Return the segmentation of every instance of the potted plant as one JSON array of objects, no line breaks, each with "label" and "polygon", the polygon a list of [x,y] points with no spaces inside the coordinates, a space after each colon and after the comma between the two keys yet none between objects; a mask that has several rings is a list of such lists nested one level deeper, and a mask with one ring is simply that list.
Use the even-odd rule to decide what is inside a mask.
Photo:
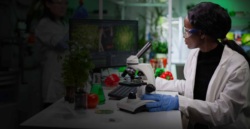
[{"label": "potted plant", "polygon": [[68,53],[64,56],[63,63],[62,67],[63,67],[62,75],[64,83],[66,90],[65,100],[71,102],[71,103],[75,101],[74,100],[76,90],[79,92],[85,92],[84,89],[84,87],[88,84],[86,84],[88,80],[89,76],[89,71],[91,71],[94,66],[91,60],[90,59],[90,54],[86,45],[73,41],[69,41],[69,53]]},{"label": "potted plant", "polygon": [[[154,53],[154,57],[157,58],[167,57],[166,56],[168,52],[168,49],[167,42],[154,41],[152,44],[152,52]],[[162,57],[159,57],[160,56]]]}]

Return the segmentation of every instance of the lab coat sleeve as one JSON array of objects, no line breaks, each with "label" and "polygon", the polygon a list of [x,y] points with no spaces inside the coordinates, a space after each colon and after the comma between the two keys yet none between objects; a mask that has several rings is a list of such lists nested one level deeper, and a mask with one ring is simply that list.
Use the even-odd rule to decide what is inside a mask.
[{"label": "lab coat sleeve", "polygon": [[228,124],[236,121],[238,115],[241,111],[246,105],[249,85],[249,77],[250,79],[248,63],[247,65],[246,61],[243,65],[233,71],[229,77],[228,81],[225,83],[225,87],[221,93],[219,94],[219,98],[212,102],[191,99],[184,96],[179,95],[179,110],[191,119],[198,122],[203,123],[209,124],[211,126],[218,126]]},{"label": "lab coat sleeve", "polygon": [[[155,82],[156,90],[164,90],[177,92],[181,95],[184,95],[185,93],[185,86],[187,82],[185,81],[187,80],[166,80],[162,78],[158,77],[157,77]],[[190,67],[193,66],[193,61],[192,61],[194,56],[198,51],[200,49],[195,49],[191,50],[184,67],[184,75],[186,79],[189,78],[191,71]]]},{"label": "lab coat sleeve", "polygon": [[178,94],[183,94],[184,92],[184,90],[185,80],[168,80],[158,77],[156,79],[155,87],[156,85],[156,90],[161,90],[172,91],[180,93]]}]

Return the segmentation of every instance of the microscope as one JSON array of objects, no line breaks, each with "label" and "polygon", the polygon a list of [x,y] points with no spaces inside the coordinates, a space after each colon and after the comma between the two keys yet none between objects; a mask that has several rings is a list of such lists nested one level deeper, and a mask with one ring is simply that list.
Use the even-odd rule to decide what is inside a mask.
[{"label": "microscope", "polygon": [[[129,74],[130,79],[119,83],[120,85],[132,87],[137,87],[137,92],[135,93],[129,93],[128,97],[126,97],[122,99],[117,103],[117,107],[122,110],[134,113],[145,110],[145,104],[149,102],[155,102],[152,100],[141,100],[140,97],[147,92],[148,93],[149,93],[155,90],[154,84],[155,82],[155,78],[153,69],[150,63],[139,63],[139,58],[152,46],[151,42],[149,42],[145,44],[145,46],[135,55],[131,55],[131,56],[127,58],[127,66],[126,70],[122,73],[122,77],[124,77]],[[138,71],[137,76],[135,76],[136,71]]]}]

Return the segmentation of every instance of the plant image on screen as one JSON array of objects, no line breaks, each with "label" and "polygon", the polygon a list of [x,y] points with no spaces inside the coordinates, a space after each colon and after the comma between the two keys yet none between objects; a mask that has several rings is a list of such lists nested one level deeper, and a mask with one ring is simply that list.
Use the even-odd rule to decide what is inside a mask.
[{"label": "plant image on screen", "polygon": [[79,44],[83,44],[87,45],[88,48],[92,50],[98,50],[99,46],[99,30],[98,26],[92,25],[79,25],[81,26],[77,26],[77,28],[73,28],[72,35],[71,35],[75,42],[78,42]]},{"label": "plant image on screen", "polygon": [[119,27],[115,27],[115,28],[114,32],[115,30],[114,40],[113,38],[115,45],[115,46],[117,50],[126,51],[130,50],[135,46],[132,46],[133,42],[134,42],[136,37],[134,37],[135,33],[134,35],[135,32],[132,27],[128,26],[121,26]]}]

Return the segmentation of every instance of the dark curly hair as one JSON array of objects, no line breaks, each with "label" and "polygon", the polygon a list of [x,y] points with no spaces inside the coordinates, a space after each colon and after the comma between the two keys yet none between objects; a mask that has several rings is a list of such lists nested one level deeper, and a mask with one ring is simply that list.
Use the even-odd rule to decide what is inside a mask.
[{"label": "dark curly hair", "polygon": [[198,4],[189,10],[188,14],[188,18],[190,22],[193,27],[200,30],[207,35],[208,35],[217,39],[224,39],[226,35],[231,28],[231,19],[228,13],[227,14],[227,10],[220,6],[220,5],[209,2],[203,2]]},{"label": "dark curly hair", "polygon": [[243,49],[235,42],[232,40],[227,40],[226,38],[226,34],[230,31],[231,27],[231,19],[226,9],[217,4],[210,2],[202,2],[196,5],[188,11],[188,17],[189,21],[194,28],[199,30],[203,32],[205,34],[215,39],[221,39],[221,42],[242,55],[243,55],[248,62],[248,63],[250,67],[250,59]]}]

